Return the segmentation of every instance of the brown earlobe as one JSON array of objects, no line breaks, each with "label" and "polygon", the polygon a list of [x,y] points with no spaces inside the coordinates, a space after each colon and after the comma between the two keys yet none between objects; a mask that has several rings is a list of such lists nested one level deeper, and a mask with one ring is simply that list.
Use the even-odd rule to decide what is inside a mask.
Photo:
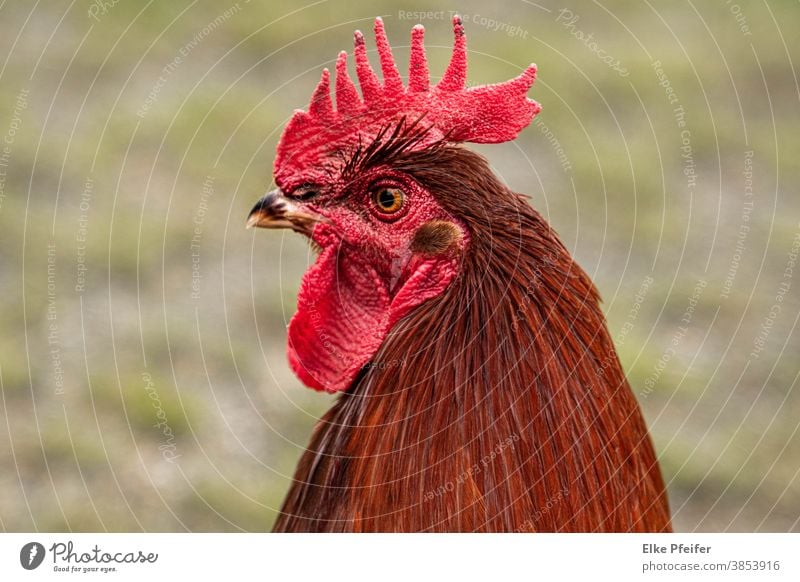
[{"label": "brown earlobe", "polygon": [[411,244],[411,248],[412,252],[428,255],[439,255],[449,250],[460,242],[463,236],[459,227],[450,222],[439,220],[432,220],[422,225],[416,232]]}]

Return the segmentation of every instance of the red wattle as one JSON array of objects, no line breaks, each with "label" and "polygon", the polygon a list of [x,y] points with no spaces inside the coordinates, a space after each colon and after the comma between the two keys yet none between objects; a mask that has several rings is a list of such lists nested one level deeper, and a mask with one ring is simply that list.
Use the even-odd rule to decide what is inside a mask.
[{"label": "red wattle", "polygon": [[304,276],[298,296],[298,310],[289,324],[288,359],[293,370],[304,384],[314,389],[335,392],[347,389],[363,367],[370,362],[391,327],[417,305],[440,294],[456,274],[455,260],[446,258],[427,259],[415,265],[414,271],[391,299],[387,290],[387,285],[372,267],[359,261],[341,245],[331,245],[323,250],[316,262]]}]

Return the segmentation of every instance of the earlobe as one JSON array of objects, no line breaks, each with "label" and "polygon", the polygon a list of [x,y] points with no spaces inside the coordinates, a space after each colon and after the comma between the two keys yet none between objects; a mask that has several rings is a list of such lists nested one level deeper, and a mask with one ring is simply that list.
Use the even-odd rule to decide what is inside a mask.
[{"label": "earlobe", "polygon": [[417,229],[411,243],[411,248],[412,252],[430,256],[440,255],[457,247],[460,247],[463,239],[463,235],[461,229],[455,224],[451,222],[442,220],[433,220],[425,223]]}]

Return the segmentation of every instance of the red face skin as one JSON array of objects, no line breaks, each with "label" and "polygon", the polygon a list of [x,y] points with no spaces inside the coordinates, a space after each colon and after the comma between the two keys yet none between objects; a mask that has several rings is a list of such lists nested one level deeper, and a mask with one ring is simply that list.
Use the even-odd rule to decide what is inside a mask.
[{"label": "red face skin", "polygon": [[[457,274],[457,257],[468,242],[466,229],[440,206],[430,193],[407,176],[391,170],[377,168],[361,175],[345,189],[341,187],[313,187],[321,193],[310,201],[296,203],[298,207],[323,219],[313,227],[311,238],[321,249],[318,259],[304,275],[298,298],[298,310],[289,324],[288,358],[292,368],[307,387],[332,392],[347,389],[361,369],[370,362],[386,335],[397,322],[419,304],[440,294]],[[462,232],[459,248],[433,257],[412,250],[412,243],[419,228],[433,219],[446,221],[457,226]],[[381,210],[374,193],[383,188],[399,189],[404,194],[401,208],[391,214]]]},{"label": "red face skin", "polygon": [[[532,64],[510,81],[482,86],[466,87],[466,42],[461,17],[453,16],[454,46],[450,63],[436,86],[430,83],[421,25],[412,28],[408,87],[403,85],[380,17],[375,22],[376,47],[381,65],[382,82],[371,68],[363,35],[356,31],[353,50],[361,95],[347,72],[347,53],[340,53],[336,63],[335,106],[331,96],[331,74],[324,69],[307,111],[296,111],[285,128],[275,155],[275,181],[289,200],[273,193],[262,199],[250,214],[249,225],[270,228],[288,227],[309,235],[322,250],[319,258],[304,276],[298,299],[298,311],[289,325],[289,363],[306,386],[331,392],[348,389],[361,368],[372,359],[390,329],[416,306],[440,294],[457,275],[458,258],[470,240],[463,224],[447,213],[430,193],[406,175],[379,164],[349,174],[332,152],[347,152],[380,139],[391,141],[391,127],[425,127],[424,137],[410,145],[410,149],[422,149],[438,141],[496,143],[512,140],[542,108],[526,95],[536,76],[536,67]],[[454,237],[446,252],[414,251],[414,237],[422,226],[431,221],[444,221]],[[403,207],[394,214],[381,213],[371,194],[380,187],[398,188],[404,192]],[[318,196],[302,196],[309,189],[303,184],[313,184]]]}]

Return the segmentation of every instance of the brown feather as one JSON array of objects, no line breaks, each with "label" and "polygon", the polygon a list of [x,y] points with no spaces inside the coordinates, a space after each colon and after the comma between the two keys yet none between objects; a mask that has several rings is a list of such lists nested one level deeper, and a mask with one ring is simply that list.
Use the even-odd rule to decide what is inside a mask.
[{"label": "brown feather", "polygon": [[[605,324],[596,289],[540,215],[496,179],[481,156],[458,147],[446,146],[415,152],[402,151],[391,158],[392,168],[406,172],[431,191],[445,208],[468,227],[471,238],[457,279],[438,297],[422,305],[395,326],[368,367],[321,420],[296,471],[295,479],[274,529],[288,531],[670,531],[670,517],[664,485],[644,421],[624,375]],[[436,249],[446,235],[426,233],[424,238]]]}]

